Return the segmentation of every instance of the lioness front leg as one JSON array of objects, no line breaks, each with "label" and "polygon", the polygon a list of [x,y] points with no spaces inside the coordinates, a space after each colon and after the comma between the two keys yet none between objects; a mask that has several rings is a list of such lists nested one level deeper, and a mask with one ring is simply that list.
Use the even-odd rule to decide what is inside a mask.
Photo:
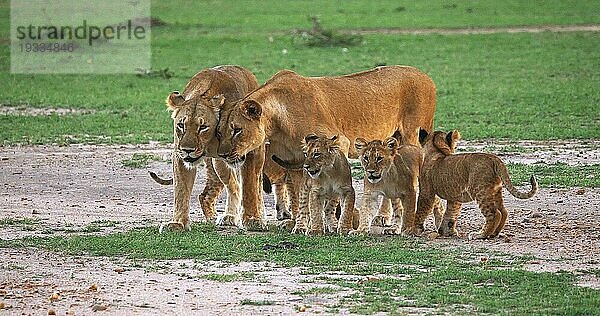
[{"label": "lioness front leg", "polygon": [[239,226],[239,212],[241,201],[240,188],[236,171],[229,168],[225,162],[221,160],[215,160],[214,162],[215,170],[221,182],[225,184],[227,195],[227,201],[224,215],[217,220],[217,224],[221,226]]},{"label": "lioness front leg", "polygon": [[207,222],[215,222],[217,216],[216,213],[215,205],[218,198],[225,187],[225,186],[218,175],[215,169],[212,158],[204,158],[206,165],[206,183],[202,193],[198,197],[204,216]]},{"label": "lioness front leg", "polygon": [[246,155],[246,159],[241,168],[242,188],[242,205],[243,207],[242,222],[243,227],[248,230],[257,230],[261,231],[266,229],[266,225],[264,219],[264,206],[262,192],[262,182],[263,166],[265,158],[265,144]]},{"label": "lioness front leg", "polygon": [[161,224],[159,231],[162,232],[167,230],[182,231],[191,229],[191,225],[189,215],[190,199],[196,176],[196,168],[189,169],[185,167],[179,156],[174,151],[172,157],[174,189],[174,209],[173,218],[170,222]]}]

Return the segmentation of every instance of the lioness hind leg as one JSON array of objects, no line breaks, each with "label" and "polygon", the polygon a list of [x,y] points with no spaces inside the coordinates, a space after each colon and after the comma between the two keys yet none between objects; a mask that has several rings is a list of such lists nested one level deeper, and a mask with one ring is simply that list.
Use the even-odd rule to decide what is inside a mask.
[{"label": "lioness hind leg", "polygon": [[457,201],[447,201],[447,208],[443,218],[438,229],[438,234],[442,236],[448,237],[457,236],[458,234],[456,227],[456,223],[461,206],[461,203]]}]

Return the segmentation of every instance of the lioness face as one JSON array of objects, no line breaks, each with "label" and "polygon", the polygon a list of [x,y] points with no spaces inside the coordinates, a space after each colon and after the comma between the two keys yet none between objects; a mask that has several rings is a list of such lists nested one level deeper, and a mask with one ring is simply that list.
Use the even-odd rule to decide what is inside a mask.
[{"label": "lioness face", "polygon": [[223,111],[221,119],[218,126],[217,137],[219,141],[218,155],[222,158],[233,168],[239,168],[244,162],[247,154],[259,147],[265,142],[265,132],[261,120],[261,113],[260,106],[254,101],[241,101],[232,105],[231,109]]},{"label": "lioness face", "polygon": [[367,143],[364,139],[360,138],[355,140],[355,146],[359,154],[360,160],[365,172],[365,177],[369,182],[374,184],[380,182],[381,180],[391,168],[398,143],[395,138],[389,137],[385,141],[375,140]]},{"label": "lioness face", "polygon": [[314,179],[318,178],[322,171],[327,168],[333,167],[336,156],[340,147],[338,141],[338,137],[334,136],[331,138],[324,137],[311,134],[305,137],[304,142],[303,150],[305,158],[303,168],[310,177]]},{"label": "lioness face", "polygon": [[185,101],[176,91],[166,100],[173,112],[175,149],[178,156],[184,163],[189,168],[197,167],[203,161],[200,159],[206,155],[207,144],[214,139],[218,120],[218,110],[215,112],[215,103],[222,102],[221,95],[213,98],[203,96]]}]

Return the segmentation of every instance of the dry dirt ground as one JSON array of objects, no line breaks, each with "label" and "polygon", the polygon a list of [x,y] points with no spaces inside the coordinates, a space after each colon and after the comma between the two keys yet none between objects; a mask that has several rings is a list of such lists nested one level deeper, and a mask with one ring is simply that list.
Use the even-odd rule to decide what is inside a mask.
[{"label": "dry dirt ground", "polygon": [[[200,313],[237,314],[292,314],[305,305],[311,306],[308,312],[317,312],[349,292],[304,297],[292,293],[319,286],[318,282],[298,282],[305,278],[301,268],[284,269],[265,263],[248,263],[230,265],[217,262],[199,263],[192,260],[158,261],[133,261],[125,258],[75,257],[40,249],[2,249],[0,260],[0,299],[9,314],[44,314],[51,309],[62,315],[68,312],[89,314],[96,310],[109,314],[169,314],[187,311]],[[164,176],[170,175],[170,146],[153,144],[138,146],[96,146],[82,145],[66,147],[48,146],[0,147],[0,220],[30,218],[36,220],[29,224],[20,223],[0,226],[0,239],[13,239],[28,236],[69,235],[75,233],[105,234],[141,226],[157,227],[170,218],[172,188],[155,184],[146,171],[152,170]],[[426,242],[439,247],[461,247],[486,250],[492,257],[495,251],[521,255],[531,254],[533,258],[527,266],[536,271],[600,269],[600,189],[578,188],[562,189],[543,188],[530,200],[517,200],[505,192],[506,204],[510,214],[504,237],[494,241],[469,241],[465,239],[437,239]],[[530,149],[501,155],[505,162],[565,162],[571,164],[600,163],[600,141],[568,142],[520,142],[515,144]],[[484,221],[474,203],[464,204],[459,221],[459,230],[464,233],[477,230]],[[212,273],[229,274],[243,271],[252,272],[255,278],[233,282],[219,282],[197,277]],[[131,158],[134,153],[152,154],[162,159],[150,163],[146,168],[131,168],[123,166],[122,161]],[[273,220],[275,215],[272,195],[265,195],[267,219]],[[599,280],[587,275],[578,282],[583,286],[600,288]],[[240,304],[245,299],[272,301],[272,305],[257,306]],[[479,149],[491,146],[485,143],[463,142],[460,147]],[[202,214],[196,201],[191,215],[194,221],[200,221]],[[203,177],[200,173],[194,195],[202,189]],[[494,149],[515,145],[495,142]],[[357,181],[355,185],[360,198],[362,185]],[[217,205],[222,212],[224,205],[224,196]]]}]

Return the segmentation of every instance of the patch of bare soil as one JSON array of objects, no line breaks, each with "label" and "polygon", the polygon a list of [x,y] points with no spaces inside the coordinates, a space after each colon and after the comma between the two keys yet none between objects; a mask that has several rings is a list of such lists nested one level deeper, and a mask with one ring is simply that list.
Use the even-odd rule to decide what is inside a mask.
[{"label": "patch of bare soil", "polygon": [[61,116],[79,114],[91,114],[96,111],[90,110],[75,109],[63,108],[36,108],[24,106],[12,106],[0,105],[0,115],[6,115],[29,116],[47,116],[56,115]]},{"label": "patch of bare soil", "polygon": [[[299,306],[310,305],[309,311],[320,311],[346,294],[333,295],[330,299],[314,298],[307,300],[290,293],[319,285],[314,283],[302,283],[301,269],[285,269],[272,267],[265,263],[230,266],[219,263],[194,262],[189,260],[134,262],[123,259],[95,257],[73,257],[37,249],[3,249],[0,258],[0,296],[11,313],[45,313],[51,308],[62,315],[71,309],[79,314],[104,309],[108,313],[170,314],[193,310],[198,313],[241,314],[291,314]],[[13,239],[28,236],[69,235],[75,233],[105,234],[141,226],[158,228],[159,224],[170,219],[172,208],[172,188],[158,185],[148,175],[148,169],[164,176],[170,174],[170,145],[120,146],[97,146],[79,145],[68,147],[48,146],[0,147],[0,220],[31,218],[34,222],[0,226],[0,239]],[[600,189],[578,188],[564,189],[543,188],[530,200],[517,200],[504,191],[509,217],[503,238],[491,241],[468,241],[465,237],[458,239],[437,239],[426,242],[435,246],[487,251],[492,258],[496,252],[532,256],[527,268],[536,271],[579,271],[600,269]],[[504,145],[493,142],[505,161],[586,164],[600,164],[599,142],[572,142],[514,142]],[[480,229],[484,218],[473,202],[463,206],[458,225],[463,234]],[[259,278],[226,283],[207,280],[199,275],[209,273],[232,273],[241,271],[253,271]],[[153,154],[163,159],[140,169],[124,167],[121,162],[132,157],[134,153]],[[276,219],[272,195],[265,195],[267,220]],[[581,285],[598,288],[600,281],[590,274],[582,274]],[[199,206],[195,199],[191,216],[194,221],[202,220]],[[492,145],[485,143],[462,142],[461,147],[485,148]],[[194,197],[201,192],[204,180],[201,172],[194,190]],[[244,299],[273,302],[268,305],[241,304]],[[360,200],[363,185],[356,180],[355,185]],[[217,207],[223,213],[225,199],[222,195]],[[526,148],[531,149],[512,152],[501,148]]]}]

